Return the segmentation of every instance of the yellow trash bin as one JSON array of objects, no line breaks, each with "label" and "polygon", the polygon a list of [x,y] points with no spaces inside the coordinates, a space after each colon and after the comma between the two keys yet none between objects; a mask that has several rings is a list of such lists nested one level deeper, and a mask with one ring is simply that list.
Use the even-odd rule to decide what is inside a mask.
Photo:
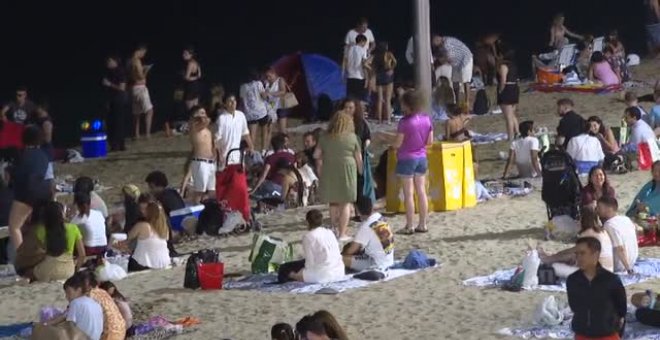
[{"label": "yellow trash bin", "polygon": [[[405,211],[403,189],[401,182],[396,174],[396,170],[397,158],[396,151],[388,150],[387,178],[386,189],[386,209],[388,212],[399,213],[404,213]],[[418,199],[415,193],[414,203],[415,201],[415,212],[418,213]],[[428,193],[430,184],[427,178],[426,188]],[[429,211],[433,211],[433,208],[429,199]],[[432,148],[428,147],[427,150],[428,153]]]},{"label": "yellow trash bin", "polygon": [[463,143],[455,143],[441,142],[433,145],[430,153],[429,151],[429,180],[430,184],[429,199],[432,203],[433,211],[445,211],[458,210],[463,207],[464,161],[464,147]]}]

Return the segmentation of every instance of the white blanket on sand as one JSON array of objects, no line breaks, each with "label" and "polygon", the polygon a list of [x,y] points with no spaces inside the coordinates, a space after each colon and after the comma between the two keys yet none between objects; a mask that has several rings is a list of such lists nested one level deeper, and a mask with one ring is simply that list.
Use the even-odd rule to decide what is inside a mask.
[{"label": "white blanket on sand", "polygon": [[[635,274],[630,275],[619,273],[622,283],[626,286],[646,281],[655,278],[660,278],[660,258],[646,258],[648,259],[639,258],[634,267]],[[487,287],[500,287],[512,277],[515,271],[515,267],[514,269],[496,271],[496,272],[490,275],[471,278],[462,282],[465,286]],[[534,290],[562,292],[566,290],[565,281],[562,281],[560,285],[539,285]]]},{"label": "white blanket on sand", "polygon": [[[355,278],[351,275],[347,275],[344,280],[338,282],[323,284],[317,284],[298,282],[292,282],[281,284],[277,284],[277,273],[271,273],[271,274],[253,275],[241,280],[225,282],[223,286],[224,290],[254,290],[271,293],[315,294],[335,294],[352,289],[365,287],[381,281],[368,281]],[[386,271],[386,277],[383,281],[389,281],[404,276],[416,273],[422,270],[390,269]]]},{"label": "white blanket on sand", "polygon": [[[513,328],[504,328],[497,331],[497,334],[519,337],[525,339],[574,339],[574,334],[570,327],[572,314],[559,325],[555,326],[533,326]],[[660,340],[660,329],[644,325],[638,322],[634,316],[635,307],[629,306],[629,312],[626,318],[626,329],[624,333],[624,340]],[[570,310],[564,314],[570,314]]]}]

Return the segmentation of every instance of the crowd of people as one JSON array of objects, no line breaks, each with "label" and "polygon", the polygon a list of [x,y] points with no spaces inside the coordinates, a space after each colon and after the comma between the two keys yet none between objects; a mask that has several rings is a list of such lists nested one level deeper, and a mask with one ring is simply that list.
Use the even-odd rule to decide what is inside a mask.
[{"label": "crowd of people", "polygon": [[[518,121],[519,77],[512,49],[504,49],[497,34],[488,34],[478,42],[474,54],[460,39],[436,34],[431,39],[434,91],[431,99],[418,90],[393,87],[398,61],[386,42],[376,40],[365,18],[346,34],[342,68],[346,82],[346,99],[338,104],[325,129],[303,134],[304,151],[293,151],[286,131],[291,109],[283,103],[292,86],[272,68],[250,72],[249,80],[241,85],[238,95],[226,93],[220,85],[212,87],[210,105],[205,105],[201,66],[192,47],[184,48],[182,56],[185,66],[173,98],[181,105],[165,122],[165,135],[172,135],[175,119],[186,120],[191,150],[180,185],[173,189],[164,173],[155,170],[144,179],[150,193],[141,193],[137,186],[129,183],[122,188],[123,215],[112,213],[94,189],[94,181],[87,176],[76,179],[72,207],[54,202],[52,124],[45,105],[32,104],[24,87],[16,89],[16,100],[2,109],[2,119],[26,125],[23,135],[24,150],[12,165],[4,169],[0,183],[0,220],[8,222],[11,244],[7,251],[19,274],[33,281],[62,281],[69,306],[66,313],[46,323],[72,322],[91,339],[122,339],[131,331],[131,312],[125,298],[109,283],[98,284],[91,272],[79,269],[90,266],[90,257],[103,255],[111,248],[130,254],[128,271],[167,268],[178,254],[174,248],[170,212],[216,197],[216,173],[231,164],[244,163],[244,155],[258,169],[249,190],[252,197],[261,202],[278,196],[284,205],[291,196],[317,189],[321,201],[329,205],[329,223],[324,223],[323,212],[313,209],[306,214],[308,229],[302,240],[304,259],[283,264],[278,271],[278,282],[328,283],[342,280],[347,273],[370,271],[382,272],[394,264],[394,234],[409,235],[428,232],[428,204],[426,180],[429,165],[425,149],[435,141],[433,120],[426,108],[431,104],[449,114],[445,127],[445,141],[469,140],[470,86],[475,75],[497,88],[497,103],[502,110],[511,147],[503,175],[506,179],[515,167],[521,178],[542,176],[541,155],[548,150],[538,143],[534,121]],[[643,187],[624,216],[619,216],[615,191],[608,182],[607,173],[631,170],[630,159],[640,145],[660,136],[660,89],[653,94],[657,104],[648,113],[640,106],[635,92],[626,92],[622,128],[631,127],[630,139],[620,139],[597,115],[585,119],[573,110],[574,103],[567,97],[556,102],[559,119],[555,147],[564,150],[575,163],[577,172],[588,176],[588,183],[581,191],[581,228],[576,246],[552,255],[541,251],[541,259],[567,280],[569,302],[575,314],[573,328],[581,336],[606,336],[618,332],[624,321],[615,325],[586,324],[583,317],[586,312],[600,322],[614,315],[618,323],[625,315],[625,290],[613,272],[632,272],[638,255],[635,219],[660,213],[660,161],[652,165],[653,180]],[[101,81],[107,95],[109,142],[112,151],[125,151],[126,123],[132,112],[135,139],[151,135],[154,110],[147,85],[151,66],[144,63],[148,47],[139,44],[125,65],[117,55],[106,58],[107,72]],[[558,14],[550,29],[550,52],[533,59],[538,66],[552,64],[570,37],[583,42],[572,69],[584,78],[609,86],[629,79],[623,46],[615,30],[608,35],[603,51],[592,53],[593,39],[573,33],[565,25],[563,16]],[[396,231],[374,207],[376,195],[369,160],[372,137],[366,115],[367,108],[378,123],[392,124],[392,112],[401,114],[395,133],[379,133],[379,139],[397,153],[395,174],[401,181],[406,214],[404,227]],[[330,312],[320,311],[302,318],[295,328],[297,334],[308,339],[348,339]],[[295,339],[292,326],[280,324],[273,326],[272,339]],[[353,236],[349,228],[352,209],[360,223]],[[127,239],[110,244],[113,233],[125,233]],[[406,58],[412,65],[414,41],[411,37]]]}]

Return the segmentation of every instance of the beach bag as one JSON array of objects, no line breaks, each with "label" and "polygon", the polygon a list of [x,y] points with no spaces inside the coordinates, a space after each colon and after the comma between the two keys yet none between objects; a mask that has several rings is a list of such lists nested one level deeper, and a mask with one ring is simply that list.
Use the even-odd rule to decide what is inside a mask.
[{"label": "beach bag", "polygon": [[637,159],[638,165],[639,170],[643,171],[651,169],[653,161],[650,146],[648,142],[643,142],[638,144],[637,151],[638,155]]},{"label": "beach bag", "polygon": [[212,263],[219,263],[219,252],[215,250],[209,249],[205,249],[194,253],[190,255],[186,263],[185,273],[184,280],[183,288],[194,289],[199,289],[201,286],[199,278],[199,264]]},{"label": "beach bag", "polygon": [[66,321],[54,326],[46,326],[40,323],[35,323],[30,338],[32,340],[89,340],[89,337],[83,332],[71,321]]},{"label": "beach bag", "polygon": [[537,250],[528,251],[525,257],[522,262],[523,278],[521,288],[528,290],[532,289],[538,285],[538,277],[537,275],[540,264],[540,259]]},{"label": "beach bag", "polygon": [[294,93],[292,92],[286,92],[282,98],[282,108],[286,109],[290,109],[295,107],[299,105],[299,103]]},{"label": "beach bag", "polygon": [[[232,149],[227,154],[225,162],[226,166],[223,170],[216,173],[216,200],[224,205],[228,210],[241,212],[245,221],[250,221],[250,205],[247,175],[243,164],[244,160],[244,153],[239,149]],[[229,164],[229,157],[234,152],[240,152],[240,164]]]},{"label": "beach bag", "polygon": [[541,264],[538,269],[538,274],[537,272],[538,280],[538,285],[556,285],[558,282],[558,278],[553,267],[545,264]]},{"label": "beach bag", "polygon": [[95,273],[96,278],[98,282],[112,282],[121,280],[127,277],[127,273],[121,266],[105,261],[102,265],[96,268]]},{"label": "beach bag", "polygon": [[481,89],[476,92],[475,100],[473,106],[473,114],[478,115],[483,115],[489,112],[490,106],[489,100],[486,92],[485,89]]},{"label": "beach bag", "polygon": [[260,233],[254,235],[251,251],[249,255],[249,260],[251,263],[251,269],[253,274],[260,274],[273,272],[277,271],[278,266],[286,262],[290,262],[293,258],[293,246],[285,241],[281,239],[265,235],[265,234]]},{"label": "beach bag", "polygon": [[225,218],[225,212],[216,199],[207,199],[202,202],[204,209],[200,213],[196,227],[196,234],[200,235],[203,233],[214,236],[219,234],[219,230],[223,225]]},{"label": "beach bag", "polygon": [[537,308],[534,314],[534,321],[536,325],[543,326],[556,326],[560,324],[564,321],[564,317],[563,313],[559,309],[558,303],[555,297],[551,295],[545,298],[542,302]]}]

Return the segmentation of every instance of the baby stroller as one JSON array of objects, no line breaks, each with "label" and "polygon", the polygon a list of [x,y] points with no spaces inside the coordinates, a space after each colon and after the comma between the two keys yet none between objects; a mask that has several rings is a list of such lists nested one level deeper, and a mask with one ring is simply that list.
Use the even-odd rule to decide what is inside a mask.
[{"label": "baby stroller", "polygon": [[[216,196],[217,202],[221,204],[228,210],[240,212],[243,218],[247,223],[245,232],[251,229],[257,231],[261,229],[261,225],[257,222],[251,209],[250,204],[246,172],[244,166],[244,154],[242,149],[231,149],[227,154],[225,161],[225,169],[216,173]],[[229,164],[230,155],[234,152],[240,152],[240,162],[237,164]]]},{"label": "baby stroller", "polygon": [[549,221],[556,216],[567,215],[571,216],[574,220],[579,220],[581,203],[580,195],[582,187],[576,171],[576,167],[574,161],[564,150],[555,149],[545,152],[541,160],[542,174],[542,199],[546,204]]}]

